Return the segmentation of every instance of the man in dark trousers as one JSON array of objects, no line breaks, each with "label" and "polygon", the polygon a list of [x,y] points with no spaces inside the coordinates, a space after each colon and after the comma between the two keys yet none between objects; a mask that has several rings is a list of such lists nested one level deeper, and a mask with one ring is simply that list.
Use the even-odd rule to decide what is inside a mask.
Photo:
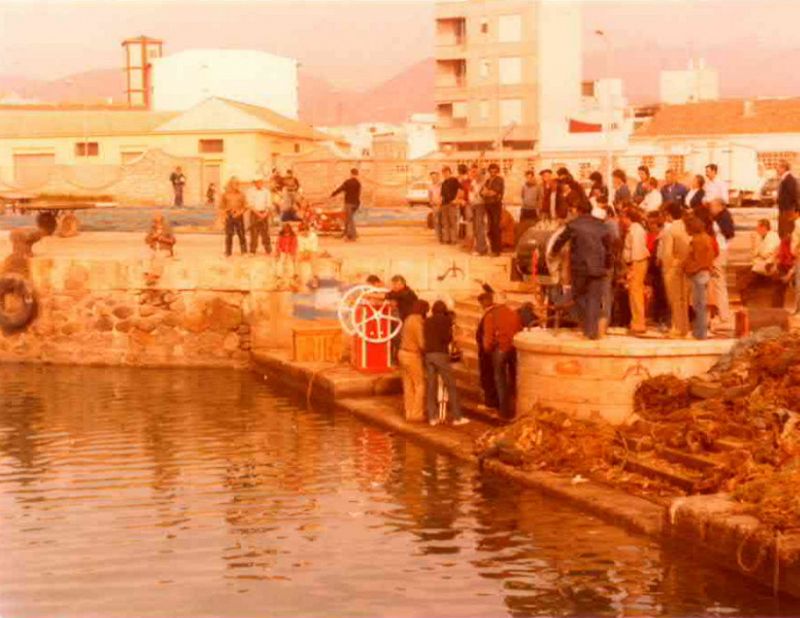
[{"label": "man in dark trousers", "polygon": [[481,305],[485,312],[480,324],[481,339],[478,343],[480,351],[489,357],[492,376],[497,397],[498,410],[503,418],[509,420],[514,417],[514,396],[516,388],[516,351],[513,344],[514,336],[523,329],[518,313],[506,305],[502,304],[495,304],[492,293],[484,293],[479,297]]},{"label": "man in dark trousers", "polygon": [[612,264],[612,239],[607,226],[599,219],[591,215],[591,206],[587,201],[579,205],[579,215],[571,221],[553,245],[550,255],[557,255],[567,242],[571,242],[570,259],[573,293],[583,326],[584,335],[590,339],[600,339],[599,325],[605,280]]},{"label": "man in dark trousers", "polygon": [[345,241],[355,241],[357,238],[357,233],[354,218],[356,212],[360,206],[361,184],[358,178],[359,173],[357,168],[351,169],[351,176],[340,185],[330,196],[334,197],[340,193],[344,194],[345,227],[344,234]]},{"label": "man in dark trousers", "polygon": [[442,167],[442,175],[443,179],[441,187],[441,218],[442,240],[443,244],[455,244],[458,239],[458,231],[459,209],[460,204],[459,193],[461,190],[461,184],[458,179],[452,175],[452,169],[448,166]]},{"label": "man in dark trousers", "polygon": [[491,251],[492,255],[496,257],[500,255],[502,247],[502,240],[501,225],[503,198],[505,189],[504,179],[500,174],[499,165],[493,163],[488,166],[489,177],[485,182],[480,192],[484,202],[487,215],[488,225],[488,233]]},{"label": "man in dark trousers", "polygon": [[790,171],[789,163],[782,159],[778,164],[776,169],[780,179],[780,183],[778,188],[777,203],[779,211],[778,228],[778,234],[781,239],[791,235],[794,229],[795,224],[794,217],[795,213],[798,209],[798,194],[797,181]]},{"label": "man in dark trousers", "polygon": [[183,192],[186,181],[186,176],[182,173],[182,169],[179,165],[170,176],[170,181],[172,185],[174,194],[174,206],[178,207],[183,206]]},{"label": "man in dark trousers", "polygon": [[478,353],[478,358],[480,381],[484,396],[484,405],[488,408],[495,409],[499,409],[499,400],[494,378],[494,374],[491,354],[484,351],[483,345],[485,325],[486,318],[494,305],[494,299],[492,290],[488,285],[484,285],[484,291],[478,296],[478,300],[484,312],[479,323],[476,333],[476,341]]}]

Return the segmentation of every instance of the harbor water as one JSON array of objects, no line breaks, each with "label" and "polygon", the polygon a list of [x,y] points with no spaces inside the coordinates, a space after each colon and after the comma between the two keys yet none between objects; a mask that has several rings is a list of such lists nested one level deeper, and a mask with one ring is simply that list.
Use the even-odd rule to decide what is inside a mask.
[{"label": "harbor water", "polygon": [[78,616],[373,616],[734,615],[797,614],[800,607],[773,599],[769,591],[604,522],[339,412],[309,409],[260,378],[245,372],[198,370],[152,370],[0,365],[0,615],[4,618]]}]

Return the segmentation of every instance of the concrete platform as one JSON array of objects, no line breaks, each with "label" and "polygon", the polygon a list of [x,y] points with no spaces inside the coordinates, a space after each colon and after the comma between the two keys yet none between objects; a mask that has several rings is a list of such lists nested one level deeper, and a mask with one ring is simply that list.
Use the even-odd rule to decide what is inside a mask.
[{"label": "concrete platform", "polygon": [[359,372],[347,364],[321,363],[303,363],[291,361],[291,352],[281,349],[272,350],[254,350],[251,355],[251,364],[253,371],[260,373],[267,379],[281,382],[295,389],[301,390],[313,398],[321,398],[331,403],[346,398],[360,398],[391,395],[403,393],[399,372],[395,371],[387,374],[371,374]]},{"label": "concrete platform", "polygon": [[633,416],[633,395],[639,383],[648,378],[663,374],[673,374],[683,378],[701,374],[709,370],[721,355],[729,351],[735,343],[735,339],[709,339],[704,341],[622,336],[611,336],[597,341],[587,340],[576,332],[536,329],[518,334],[515,343],[518,353],[518,413],[524,413],[538,403],[584,417],[598,416],[614,424],[622,424]]}]

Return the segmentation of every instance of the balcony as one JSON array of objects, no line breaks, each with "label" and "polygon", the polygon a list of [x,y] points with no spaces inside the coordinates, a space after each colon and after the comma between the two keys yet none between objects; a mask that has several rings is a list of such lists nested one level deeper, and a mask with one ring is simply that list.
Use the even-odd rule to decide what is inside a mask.
[{"label": "balcony", "polygon": [[437,114],[436,129],[455,129],[467,127],[466,108],[466,104],[461,101],[456,103],[447,103],[437,105]]},{"label": "balcony", "polygon": [[452,60],[436,60],[435,89],[453,88],[464,88],[466,85],[466,60],[462,59],[456,59]]},{"label": "balcony", "polygon": [[463,49],[466,43],[466,19],[462,17],[457,18],[442,18],[436,20],[436,37],[435,39],[437,47],[450,48],[459,48]]}]

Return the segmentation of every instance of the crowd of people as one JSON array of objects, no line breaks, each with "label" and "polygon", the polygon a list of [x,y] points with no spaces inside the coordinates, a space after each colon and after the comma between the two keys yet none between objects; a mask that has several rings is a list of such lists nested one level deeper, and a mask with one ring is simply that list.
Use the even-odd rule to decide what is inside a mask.
[{"label": "crowd of people", "polygon": [[[401,275],[391,278],[391,287],[382,299],[392,302],[396,316],[402,321],[402,328],[393,343],[393,352],[400,370],[403,386],[405,418],[411,422],[426,422],[433,426],[443,423],[459,425],[469,422],[463,415],[452,363],[462,358],[454,337],[455,315],[441,299],[431,304],[419,298]],[[482,388],[487,408],[495,409],[505,420],[513,418],[516,381],[516,351],[513,345],[513,338],[523,327],[518,312],[501,303],[496,303],[493,290],[487,286],[478,298],[483,311],[476,334]],[[371,275],[366,283],[382,289],[385,285],[377,276]]]},{"label": "crowd of people", "polygon": [[[555,306],[565,313],[573,310],[587,338],[598,339],[609,326],[627,327],[631,335],[644,335],[649,322],[671,337],[704,339],[711,333],[730,335],[735,327],[728,299],[728,245],[737,232],[728,205],[728,188],[719,178],[716,164],[708,164],[703,175],[693,176],[690,188],[678,181],[675,170],[668,170],[662,183],[652,176],[647,166],[638,167],[639,179],[632,193],[624,170],[614,170],[610,189],[599,172],[590,174],[591,186],[585,192],[564,167],[554,175],[548,169],[540,173],[543,199],[537,211],[535,205],[525,217],[551,219],[556,229],[547,247],[548,265],[556,285],[549,292]],[[786,161],[781,161],[777,170],[781,180],[778,197],[779,229],[776,233],[766,218],[758,224],[751,265],[737,277],[743,301],[758,287],[770,287],[774,307],[784,306],[786,289],[792,280],[799,284],[800,226],[794,226],[798,213],[797,185]]]},{"label": "crowd of people", "polygon": [[468,168],[464,163],[457,166],[457,176],[447,164],[439,171],[431,171],[428,197],[432,212],[433,225],[438,241],[443,244],[461,244],[475,255],[486,255],[499,256],[503,249],[514,248],[516,222],[504,207],[505,183],[498,164],[492,162],[485,171],[477,162]]}]

